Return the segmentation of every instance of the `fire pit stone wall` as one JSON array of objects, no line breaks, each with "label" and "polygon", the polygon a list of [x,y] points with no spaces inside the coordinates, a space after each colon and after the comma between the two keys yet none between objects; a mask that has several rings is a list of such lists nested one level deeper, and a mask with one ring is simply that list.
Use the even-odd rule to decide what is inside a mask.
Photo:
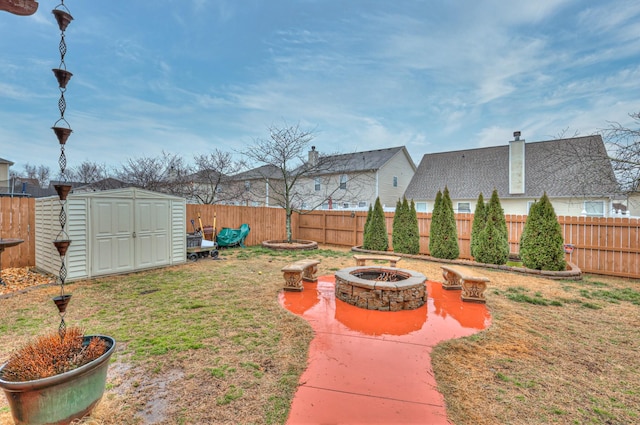
[{"label": "fire pit stone wall", "polygon": [[371,266],[358,266],[339,270],[335,274],[335,293],[337,298],[349,304],[365,309],[385,311],[395,311],[415,309],[421,307],[426,301],[428,296],[425,283],[426,278],[423,274],[409,270],[389,267]]}]

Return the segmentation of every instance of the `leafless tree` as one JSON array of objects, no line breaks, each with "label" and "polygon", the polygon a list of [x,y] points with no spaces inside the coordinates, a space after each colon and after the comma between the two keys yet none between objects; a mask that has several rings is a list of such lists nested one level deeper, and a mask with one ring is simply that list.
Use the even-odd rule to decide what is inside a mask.
[{"label": "leafless tree", "polygon": [[603,138],[607,144],[615,172],[621,187],[622,191],[626,193],[639,191],[640,187],[640,112],[629,114],[635,123],[635,128],[628,128],[616,122],[611,123],[609,127],[602,131]]},{"label": "leafless tree", "polygon": [[24,173],[20,177],[39,183],[38,184],[41,188],[45,188],[49,185],[50,175],[51,173],[49,167],[43,165],[35,166],[28,163],[24,165]]},{"label": "leafless tree", "polygon": [[182,196],[188,195],[185,188],[187,187],[188,177],[191,173],[191,169],[184,161],[184,159],[176,154],[171,154],[163,151],[162,155],[158,157],[141,157],[128,159],[116,172],[117,178],[136,187],[148,190]]},{"label": "leafless tree", "polygon": [[237,186],[231,184],[229,176],[236,174],[242,169],[243,165],[242,161],[235,161],[231,153],[216,149],[207,155],[194,155],[195,171],[190,177],[191,182],[188,186],[190,191],[190,198],[201,204],[227,203],[236,200],[239,196]]},{"label": "leafless tree", "polygon": [[[291,217],[294,212],[302,213],[319,208],[329,200],[339,203],[341,199],[358,197],[356,192],[366,185],[347,185],[347,181],[328,185],[331,176],[343,175],[352,180],[362,177],[363,173],[354,172],[355,167],[342,155],[319,155],[314,146],[309,153],[308,146],[314,138],[313,132],[301,129],[299,125],[289,125],[285,124],[281,127],[273,125],[268,128],[269,137],[265,139],[256,139],[253,145],[243,152],[248,161],[262,166],[251,170],[255,175],[253,179],[263,182],[265,186],[260,188],[244,187],[247,191],[259,196],[264,196],[263,189],[267,191],[270,202],[286,210],[286,236],[288,241],[292,240]],[[321,194],[314,190],[313,183],[315,179],[322,179],[326,184]]]},{"label": "leafless tree", "polygon": [[65,171],[69,180],[86,184],[96,183],[109,177],[109,173],[105,164],[100,164],[89,161],[83,161],[80,165],[70,168]]}]

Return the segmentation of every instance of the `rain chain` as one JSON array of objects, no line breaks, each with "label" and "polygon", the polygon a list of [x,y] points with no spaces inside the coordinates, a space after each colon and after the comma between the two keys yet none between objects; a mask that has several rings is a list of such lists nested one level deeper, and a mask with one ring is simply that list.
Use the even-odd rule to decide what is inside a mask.
[{"label": "rain chain", "polygon": [[60,57],[60,66],[52,70],[58,82],[60,93],[58,104],[60,116],[52,128],[58,139],[61,151],[58,163],[60,167],[61,183],[54,186],[59,197],[60,205],[59,221],[61,229],[53,243],[59,252],[61,263],[58,279],[60,287],[60,295],[52,298],[58,309],[61,320],[58,331],[60,338],[64,339],[66,332],[66,325],[64,319],[66,309],[72,294],[65,294],[64,286],[67,275],[65,260],[66,253],[71,241],[65,229],[67,220],[67,214],[65,208],[67,197],[72,187],[68,182],[66,171],[67,162],[65,152],[65,144],[72,131],[68,122],[64,116],[66,109],[66,101],[64,95],[66,91],[66,86],[73,74],[66,70],[65,57],[67,50],[65,39],[65,31],[68,25],[73,19],[68,9],[64,4],[64,0],[52,10],[62,35],[59,45]]}]

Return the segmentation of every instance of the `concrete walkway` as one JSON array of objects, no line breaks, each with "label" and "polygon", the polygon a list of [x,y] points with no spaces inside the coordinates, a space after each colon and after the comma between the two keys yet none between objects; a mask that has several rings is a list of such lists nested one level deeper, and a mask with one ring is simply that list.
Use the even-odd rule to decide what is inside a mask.
[{"label": "concrete walkway", "polygon": [[490,325],[490,315],[483,304],[463,303],[460,299],[460,291],[444,291],[438,282],[427,282],[429,298],[426,305],[416,310],[396,312],[384,312],[359,309],[334,298],[334,276],[321,276],[317,284],[306,283],[302,292],[282,292],[278,298],[282,306],[306,319],[316,333],[309,350],[308,366],[301,378],[293,401],[287,425],[315,424],[448,424],[443,396],[438,392],[431,365],[430,353],[433,347],[441,341],[473,334]]}]

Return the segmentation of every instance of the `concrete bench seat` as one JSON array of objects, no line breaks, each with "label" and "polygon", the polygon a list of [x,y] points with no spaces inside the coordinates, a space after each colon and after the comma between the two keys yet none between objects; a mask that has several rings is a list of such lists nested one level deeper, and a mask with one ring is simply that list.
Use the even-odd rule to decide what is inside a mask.
[{"label": "concrete bench seat", "polygon": [[365,266],[367,261],[389,261],[391,267],[396,267],[397,262],[401,260],[401,257],[397,256],[384,255],[372,254],[356,254],[352,256],[356,261],[356,266]]},{"label": "concrete bench seat", "polygon": [[484,294],[489,280],[487,277],[481,275],[471,268],[459,266],[442,265],[444,282],[442,284],[443,289],[451,290],[454,289],[462,289],[461,298],[464,301],[485,303],[486,301]]},{"label": "concrete bench seat", "polygon": [[306,259],[304,260],[299,260],[293,263],[287,265],[281,269],[285,282],[284,290],[293,291],[302,291],[303,289],[302,281],[313,282],[317,282],[317,276],[318,264],[320,264],[319,260]]}]

